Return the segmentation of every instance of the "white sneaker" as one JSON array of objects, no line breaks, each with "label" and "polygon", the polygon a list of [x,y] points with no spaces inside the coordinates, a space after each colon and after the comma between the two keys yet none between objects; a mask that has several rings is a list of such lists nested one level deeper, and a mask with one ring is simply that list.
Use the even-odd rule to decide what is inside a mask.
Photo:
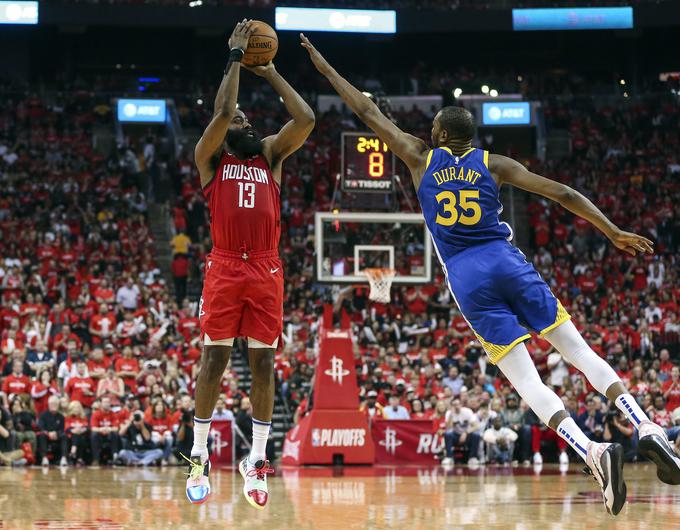
[{"label": "white sneaker", "polygon": [[589,470],[599,484],[602,490],[604,503],[608,513],[615,516],[621,511],[626,501],[627,488],[623,478],[624,451],[620,444],[600,443],[591,442],[588,446],[586,462]]},{"label": "white sneaker", "polygon": [[62,456],[60,460],[60,467],[67,467],[68,465],[68,461],[66,457]]},{"label": "white sneaker", "polygon": [[566,451],[564,451],[560,453],[559,458],[559,463],[561,466],[570,464],[569,463],[569,459],[567,454]]},{"label": "white sneaker", "polygon": [[267,460],[258,460],[254,465],[250,463],[248,457],[244,457],[239,464],[239,471],[244,480],[243,494],[250,505],[259,510],[264,509],[268,501],[268,491],[266,479],[266,475],[274,472]]},{"label": "white sneaker", "polygon": [[49,467],[49,461],[47,457],[43,457],[41,463],[42,466],[45,467]]},{"label": "white sneaker", "polygon": [[543,463],[542,455],[538,452],[535,452],[533,458],[533,464],[536,465],[542,465]]},{"label": "white sneaker", "polygon": [[468,466],[473,467],[477,467],[481,464],[480,463],[479,459],[478,459],[474,457],[468,459]]},{"label": "white sneaker", "polygon": [[[664,429],[651,421],[645,420],[640,423],[639,428],[639,435],[638,452],[657,466],[657,477],[663,482],[672,485],[676,485],[680,484],[680,458],[675,449],[670,443]],[[678,444],[677,439],[675,444],[676,448]]]},{"label": "white sneaker", "polygon": [[454,462],[453,458],[447,457],[441,461],[441,465],[445,467],[452,467],[454,466]]},{"label": "white sneaker", "polygon": [[202,456],[193,456],[190,458],[183,457],[189,462],[189,472],[187,473],[186,490],[186,495],[189,501],[193,504],[201,504],[205,502],[211,493],[210,482],[209,483],[210,460],[203,461]]}]

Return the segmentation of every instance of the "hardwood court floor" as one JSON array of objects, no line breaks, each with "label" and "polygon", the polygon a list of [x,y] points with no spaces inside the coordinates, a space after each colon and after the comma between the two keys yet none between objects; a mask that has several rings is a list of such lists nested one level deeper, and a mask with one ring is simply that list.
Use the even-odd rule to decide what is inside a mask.
[{"label": "hardwood court floor", "polygon": [[191,506],[185,498],[183,468],[151,469],[0,469],[0,529],[43,528],[160,528],[333,529],[371,529],[394,528],[414,529],[457,528],[470,524],[480,528],[554,529],[575,528],[582,530],[611,528],[663,530],[680,527],[680,486],[672,487],[660,483],[649,465],[630,465],[626,467],[629,502],[617,518],[606,515],[594,480],[580,473],[580,466],[574,464],[565,475],[547,464],[538,475],[532,469],[488,467],[473,471],[461,466],[445,473],[441,468],[385,467],[305,468],[279,468],[270,482],[270,504],[264,512],[252,509],[242,497],[240,475],[229,470],[211,472],[213,495],[205,505]]}]

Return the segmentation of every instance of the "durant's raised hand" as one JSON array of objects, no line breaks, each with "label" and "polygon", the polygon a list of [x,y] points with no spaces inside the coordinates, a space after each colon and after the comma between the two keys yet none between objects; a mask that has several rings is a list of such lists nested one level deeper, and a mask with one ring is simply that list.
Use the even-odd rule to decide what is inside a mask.
[{"label": "durant's raised hand", "polygon": [[303,33],[300,33],[301,42],[301,46],[307,50],[312,61],[317,70],[324,75],[332,71],[332,67],[330,65],[326,60]]}]

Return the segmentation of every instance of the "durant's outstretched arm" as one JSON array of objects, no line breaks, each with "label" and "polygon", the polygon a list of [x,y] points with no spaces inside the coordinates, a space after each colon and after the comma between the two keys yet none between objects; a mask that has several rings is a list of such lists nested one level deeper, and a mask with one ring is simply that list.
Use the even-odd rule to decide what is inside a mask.
[{"label": "durant's outstretched arm", "polygon": [[251,32],[251,21],[245,19],[237,24],[229,40],[229,46],[235,57],[230,56],[224,75],[216,96],[215,100],[213,117],[196,146],[195,151],[195,161],[199,170],[202,187],[207,185],[213,177],[215,170],[213,159],[218,153],[224,142],[227,130],[236,110],[240,71],[240,59],[234,60],[246,50]]},{"label": "durant's outstretched arm", "polygon": [[634,256],[638,252],[653,254],[653,242],[646,238],[633,233],[622,231],[603,214],[590,200],[574,189],[561,183],[546,178],[529,171],[520,163],[510,158],[500,155],[489,155],[489,167],[491,172],[497,180],[498,184],[507,183],[530,192],[538,194],[557,202],[566,209],[590,222],[608,237],[616,247]]},{"label": "durant's outstretched arm", "polygon": [[414,184],[417,190],[424,170],[429,149],[426,143],[420,139],[401,130],[390,120],[382,114],[378,107],[368,98],[346,80],[333,68],[304,35],[300,34],[301,44],[308,52],[313,63],[319,72],[327,78],[340,96],[345,102],[371,130],[373,130],[408,167],[411,172]]}]

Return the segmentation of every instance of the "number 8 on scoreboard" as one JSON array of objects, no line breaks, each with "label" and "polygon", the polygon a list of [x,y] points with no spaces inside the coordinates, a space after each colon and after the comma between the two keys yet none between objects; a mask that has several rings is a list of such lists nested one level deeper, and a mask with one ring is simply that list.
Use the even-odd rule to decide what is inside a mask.
[{"label": "number 8 on scoreboard", "polygon": [[344,132],[341,136],[341,164],[342,186],[343,191],[358,192],[391,192],[393,188],[393,179],[395,168],[394,154],[389,150],[388,146],[373,133]]}]

